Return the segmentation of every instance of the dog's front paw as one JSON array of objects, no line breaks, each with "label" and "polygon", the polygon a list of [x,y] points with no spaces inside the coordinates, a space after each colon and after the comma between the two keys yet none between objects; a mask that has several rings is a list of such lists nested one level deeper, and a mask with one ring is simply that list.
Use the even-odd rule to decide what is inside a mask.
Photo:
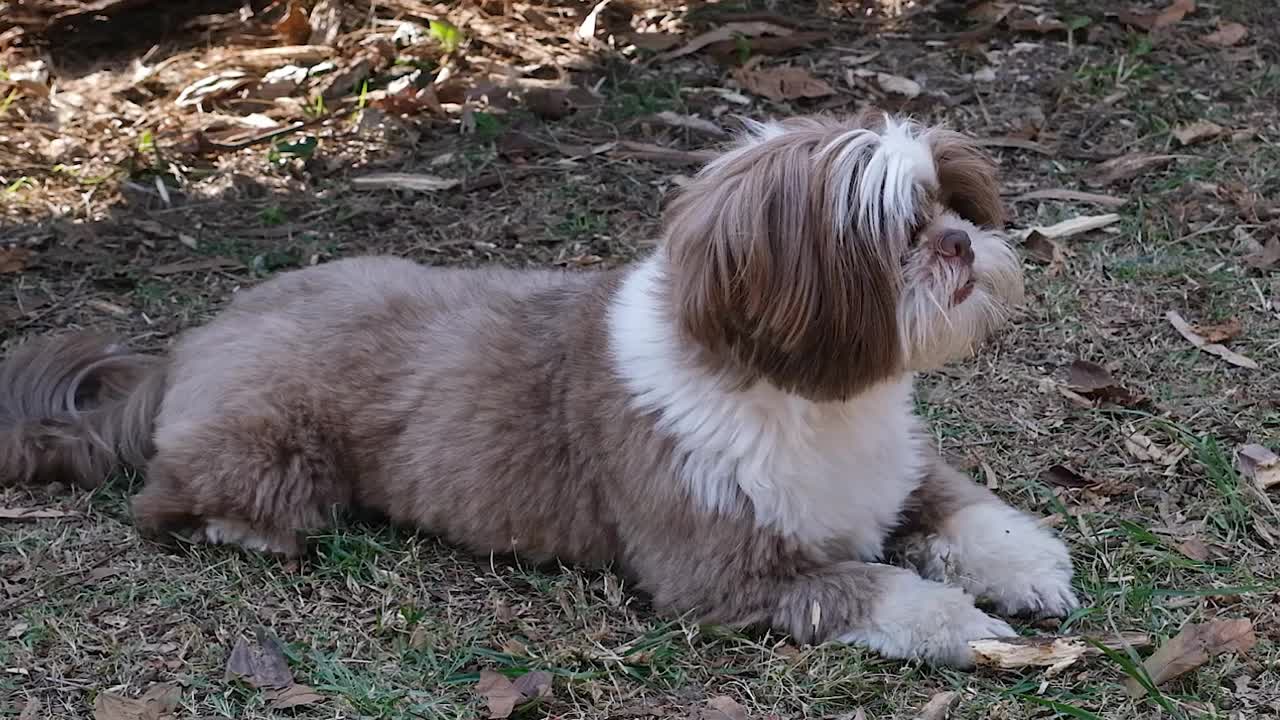
[{"label": "dog's front paw", "polygon": [[907,571],[892,576],[867,610],[863,622],[839,637],[839,641],[864,646],[892,659],[922,659],[932,664],[964,668],[973,667],[974,657],[969,641],[1016,636],[1016,632],[1004,621],[986,614],[975,606],[973,598],[961,589],[925,579]]},{"label": "dog's front paw", "polygon": [[938,534],[930,537],[919,568],[925,577],[958,585],[977,597],[992,603],[1000,614],[1042,617],[1063,617],[1081,606],[1071,586],[1073,569],[1069,551],[1062,541],[1028,515],[1006,505],[990,503],[972,506],[959,511],[945,522]]}]

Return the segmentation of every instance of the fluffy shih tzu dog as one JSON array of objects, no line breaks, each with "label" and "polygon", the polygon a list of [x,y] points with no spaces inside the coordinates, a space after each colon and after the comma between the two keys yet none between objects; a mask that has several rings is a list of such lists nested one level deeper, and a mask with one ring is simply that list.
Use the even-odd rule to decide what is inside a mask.
[{"label": "fluffy shih tzu dog", "polygon": [[1002,213],[993,164],[966,136],[879,114],[846,120],[813,116],[757,125],[688,184],[667,210],[663,240],[651,256],[619,271],[577,272],[431,268],[387,256],[349,259],[283,274],[238,295],[210,324],[187,332],[164,358],[135,354],[98,336],[74,335],[21,347],[0,368],[0,483],[61,478],[95,486],[123,463],[145,469],[145,487],[133,500],[134,520],[144,533],[186,532],[201,540],[285,554],[302,552],[301,536],[328,523],[335,507],[370,509],[479,553],[513,553],[525,560],[615,566],[662,609],[706,622],[780,629],[801,642],[844,641],[888,655],[960,666],[973,662],[968,641],[1015,634],[1008,624],[974,605],[981,598],[1002,615],[1062,615],[1077,607],[1069,552],[1051,532],[942,462],[912,406],[913,374],[965,356],[1007,317],[1022,295],[1021,264],[1000,233]]}]

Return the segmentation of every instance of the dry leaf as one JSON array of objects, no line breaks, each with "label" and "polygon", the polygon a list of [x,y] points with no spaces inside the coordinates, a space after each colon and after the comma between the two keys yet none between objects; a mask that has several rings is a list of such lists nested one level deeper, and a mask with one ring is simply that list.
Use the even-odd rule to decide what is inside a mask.
[{"label": "dry leaf", "polygon": [[1127,434],[1124,439],[1126,450],[1138,460],[1150,462],[1168,467],[1174,466],[1189,454],[1189,449],[1182,447],[1172,450],[1158,443],[1148,436],[1140,432],[1132,431]]},{"label": "dry leaf", "polygon": [[909,99],[919,96],[923,88],[916,82],[908,78],[881,72],[860,69],[852,71],[855,76],[867,78],[874,78],[880,89],[888,93],[902,95]]},{"label": "dry leaf", "polygon": [[1184,155],[1157,155],[1138,153],[1131,153],[1100,163],[1089,170],[1085,181],[1096,187],[1102,187],[1133,178],[1146,171],[1164,165],[1171,161],[1188,157]]},{"label": "dry leaf", "polygon": [[1016,236],[1021,236],[1025,241],[1036,235],[1042,236],[1049,239],[1062,239],[1082,234],[1106,227],[1119,221],[1121,218],[1119,214],[1110,213],[1101,215],[1081,216],[1062,221],[1050,226],[1039,226],[1012,233]]},{"label": "dry leaf", "polygon": [[701,720],[748,720],[749,716],[745,707],[728,696],[719,696],[707,700],[707,707],[701,714]]},{"label": "dry leaf", "polygon": [[1170,26],[1179,22],[1188,14],[1196,9],[1195,0],[1174,0],[1174,2],[1162,11],[1154,14],[1125,11],[1119,14],[1120,22],[1149,31],[1156,30]]},{"label": "dry leaf", "polygon": [[225,673],[228,680],[242,678],[252,687],[277,689],[288,687],[294,683],[292,674],[279,642],[268,634],[265,628],[260,627],[255,630],[257,644],[251,645],[243,636],[238,640],[227,661]]},{"label": "dry leaf", "polygon": [[173,103],[178,107],[192,107],[197,106],[207,100],[211,100],[223,96],[247,86],[254,82],[253,78],[244,71],[239,69],[232,69],[199,79],[182,90]]},{"label": "dry leaf", "polygon": [[1093,481],[1085,478],[1069,468],[1059,464],[1049,467],[1041,476],[1046,483],[1060,487],[1074,489],[1091,487],[1097,484]]},{"label": "dry leaf", "polygon": [[[1005,639],[985,639],[968,642],[974,653],[976,664],[980,666],[1013,669],[1028,667],[1050,667],[1050,673],[1055,673],[1084,657],[1100,655],[1101,651],[1086,637],[1022,637]],[[1117,637],[1097,640],[1102,646],[1115,650],[1149,647],[1151,643],[1150,637],[1141,633],[1123,633]]]},{"label": "dry leaf", "polygon": [[654,62],[664,62],[691,54],[715,43],[734,40],[736,36],[755,37],[762,35],[771,35],[786,36],[795,32],[789,28],[767,22],[756,22],[733,22],[711,31],[701,34],[682,47],[665,53],[654,58]]},{"label": "dry leaf", "polygon": [[1177,138],[1181,145],[1186,146],[1205,140],[1212,139],[1220,136],[1226,131],[1222,127],[1213,122],[1201,120],[1178,128],[1173,131],[1173,135]]},{"label": "dry leaf", "polygon": [[716,137],[724,137],[729,134],[715,123],[705,119],[676,113],[671,111],[664,111],[651,116],[651,119],[669,126],[689,129]]},{"label": "dry leaf", "polygon": [[76,516],[78,513],[66,511],[45,509],[0,507],[0,520],[30,520],[59,518]]},{"label": "dry leaf", "polygon": [[489,711],[489,718],[496,719],[509,717],[517,707],[537,699],[550,696],[551,692],[551,677],[547,672],[536,671],[520,676],[514,683],[503,675],[492,671],[483,670],[474,691],[486,700]]},{"label": "dry leaf", "polygon": [[788,35],[776,36],[765,36],[750,38],[737,38],[732,41],[722,41],[713,44],[706,49],[721,63],[730,63],[736,61],[745,53],[751,57],[762,55],[775,55],[801,48],[806,48],[830,38],[830,34],[825,32],[794,32]]},{"label": "dry leaf", "polygon": [[835,90],[824,81],[813,77],[807,70],[793,65],[759,70],[744,68],[734,71],[734,77],[744,89],[775,101],[809,98],[825,97],[834,94]]},{"label": "dry leaf", "polygon": [[1066,254],[1061,245],[1039,233],[1032,233],[1023,244],[1030,257],[1040,263],[1048,266],[1047,275],[1051,277],[1056,276],[1066,265]]},{"label": "dry leaf", "polygon": [[1240,23],[1232,22],[1220,23],[1217,30],[1204,36],[1202,40],[1207,43],[1221,47],[1229,47],[1237,44],[1244,40],[1249,34],[1248,28]]},{"label": "dry leaf", "polygon": [[[1215,620],[1202,624],[1190,623],[1179,634],[1160,647],[1144,661],[1143,666],[1152,684],[1157,687],[1173,679],[1181,676],[1205,664],[1212,656],[1226,652],[1247,653],[1254,645],[1256,641],[1251,621],[1247,619]],[[1139,682],[1131,678],[1126,681],[1126,687],[1131,697],[1141,697],[1146,691]]]},{"label": "dry leaf", "polygon": [[454,188],[461,184],[461,180],[449,178],[443,178],[431,175],[411,173],[387,172],[389,173],[375,173],[352,179],[353,186],[358,189],[380,189],[384,188],[421,191],[436,191]]},{"label": "dry leaf", "polygon": [[299,684],[293,684],[283,688],[266,690],[263,695],[272,709],[285,709],[322,702],[326,698],[311,687]]},{"label": "dry leaf", "polygon": [[273,25],[273,30],[289,45],[299,45],[306,43],[311,34],[311,28],[307,12],[300,3],[290,2],[287,7],[284,15],[278,22]]},{"label": "dry leaf", "polygon": [[629,141],[618,141],[612,152],[624,158],[648,160],[676,164],[683,164],[694,165],[704,163],[716,157],[714,152],[702,150],[685,150],[644,143]]},{"label": "dry leaf", "polygon": [[95,720],[171,720],[173,711],[177,707],[182,691],[176,684],[159,684],[151,687],[141,698],[133,699],[111,693],[101,692],[96,696],[93,711]]},{"label": "dry leaf", "polygon": [[1060,188],[1056,189],[1046,189],[1029,192],[1014,198],[1015,202],[1039,200],[1057,200],[1071,202],[1089,203],[1111,208],[1118,208],[1127,203],[1127,199],[1101,194]]},{"label": "dry leaf", "polygon": [[1265,446],[1254,444],[1241,445],[1237,450],[1237,463],[1242,475],[1254,481],[1257,487],[1264,492],[1275,486],[1280,485],[1280,456]]},{"label": "dry leaf", "polygon": [[1259,369],[1259,365],[1251,359],[1235,352],[1218,343],[1212,343],[1200,336],[1190,324],[1175,311],[1170,311],[1165,315],[1169,321],[1179,333],[1188,341],[1204,352],[1218,356],[1230,364],[1249,369]]},{"label": "dry leaf", "polygon": [[935,694],[918,713],[916,720],[946,720],[952,709],[959,700],[959,693],[950,691]]},{"label": "dry leaf", "polygon": [[597,32],[598,20],[601,12],[610,4],[611,0],[600,0],[591,10],[575,32],[575,36],[580,40],[587,41],[593,40]]},{"label": "dry leaf", "polygon": [[34,255],[33,251],[27,248],[19,247],[11,247],[13,248],[0,249],[0,274],[17,273],[21,272],[25,269],[30,258]]},{"label": "dry leaf", "polygon": [[1211,556],[1211,552],[1208,546],[1201,540],[1195,537],[1191,537],[1174,544],[1174,548],[1183,555],[1188,558],[1197,562],[1207,562]]},{"label": "dry leaf", "polygon": [[[1246,263],[1253,268],[1260,270],[1266,270],[1280,263],[1280,237],[1275,237],[1268,241],[1266,245],[1244,257]],[[4,271],[0,268],[0,272]]]},{"label": "dry leaf", "polygon": [[1242,324],[1238,318],[1232,318],[1224,322],[1215,324],[1203,325],[1198,324],[1194,326],[1196,333],[1204,338],[1209,343],[1220,343],[1238,337],[1242,332]]}]

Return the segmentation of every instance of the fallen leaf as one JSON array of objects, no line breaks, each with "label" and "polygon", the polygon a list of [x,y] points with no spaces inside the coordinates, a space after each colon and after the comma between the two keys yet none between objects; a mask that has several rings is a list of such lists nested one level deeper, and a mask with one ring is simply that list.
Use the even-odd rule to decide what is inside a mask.
[{"label": "fallen leaf", "polygon": [[1195,0],[1174,0],[1174,2],[1159,13],[1140,13],[1129,11],[1121,12],[1118,17],[1122,23],[1140,28],[1149,32],[1170,26],[1179,22],[1188,14],[1195,11],[1196,7]]},{"label": "fallen leaf", "polygon": [[1211,556],[1211,552],[1208,546],[1201,540],[1195,537],[1191,537],[1174,544],[1174,548],[1183,555],[1188,558],[1197,562],[1207,562]]},{"label": "fallen leaf", "polygon": [[282,689],[294,684],[293,677],[279,641],[269,635],[264,627],[258,627],[255,632],[257,643],[252,645],[244,637],[240,638],[234,646],[226,664],[225,674],[228,680],[240,678],[255,688]]},{"label": "fallen leaf", "polygon": [[389,172],[371,174],[360,177],[353,178],[352,183],[355,188],[362,189],[380,189],[384,188],[423,191],[436,191],[454,188],[461,184],[461,180],[450,178],[443,178],[431,175],[410,173]]},{"label": "fallen leaf", "polygon": [[252,84],[255,80],[242,69],[232,69],[199,79],[186,87],[180,92],[174,103],[178,107],[191,107],[198,106],[207,100],[216,99]]},{"label": "fallen leaf", "polygon": [[1059,637],[1050,636],[989,639],[970,641],[969,646],[974,652],[976,664],[980,666],[1013,669],[1028,667],[1046,667],[1051,669],[1051,673],[1059,671],[1082,658],[1102,654],[1095,642],[1109,649],[1123,651],[1129,648],[1145,648],[1151,645],[1151,637],[1142,633],[1123,633],[1116,637],[1093,639],[1079,636]]},{"label": "fallen leaf", "polygon": [[946,720],[949,716],[952,709],[961,697],[958,692],[948,691],[935,694],[924,706],[917,715],[916,720]]},{"label": "fallen leaf", "polygon": [[1058,189],[1046,189],[1029,192],[1014,198],[1015,202],[1043,200],[1056,200],[1070,202],[1077,202],[1094,204],[1110,208],[1119,208],[1128,202],[1126,198],[1122,198],[1101,194],[1060,188]]},{"label": "fallen leaf", "polygon": [[693,116],[680,114],[670,111],[663,111],[652,116],[652,119],[668,126],[684,128],[692,130],[716,137],[724,137],[728,135],[726,131],[714,122]]},{"label": "fallen leaf", "polygon": [[274,32],[282,38],[288,45],[300,45],[306,42],[312,33],[307,13],[301,3],[289,2],[282,18],[273,25]]},{"label": "fallen leaf", "polygon": [[749,716],[745,707],[728,696],[718,696],[707,700],[707,707],[701,715],[702,720],[748,720]]},{"label": "fallen leaf", "polygon": [[680,34],[660,32],[650,32],[648,33],[633,33],[622,36],[624,40],[641,49],[657,52],[665,51],[679,44],[681,38]]},{"label": "fallen leaf", "polygon": [[492,671],[483,670],[474,691],[486,700],[490,719],[508,718],[517,707],[551,694],[551,677],[548,673],[540,671],[531,672],[521,676],[514,682],[503,675]]},{"label": "fallen leaf", "polygon": [[1096,363],[1076,358],[1068,368],[1068,387],[1074,392],[1086,398],[1128,406],[1138,404],[1142,399],[1141,395],[1131,390],[1116,380],[1107,369]]},{"label": "fallen leaf", "polygon": [[597,31],[598,21],[601,12],[610,4],[611,0],[599,0],[595,5],[575,32],[575,36],[580,40],[587,41],[594,39]]},{"label": "fallen leaf", "polygon": [[1220,343],[1238,337],[1242,331],[1241,321],[1237,318],[1232,318],[1221,323],[1194,326],[1196,333],[1211,343]]},{"label": "fallen leaf", "polygon": [[1101,163],[1090,169],[1085,178],[1086,182],[1096,187],[1102,187],[1133,178],[1146,171],[1164,165],[1171,161],[1188,157],[1184,155],[1157,155],[1138,153],[1130,153]]},{"label": "fallen leaf", "polygon": [[751,38],[736,38],[731,41],[723,41],[712,44],[706,50],[721,63],[728,63],[740,60],[745,56],[750,57],[781,54],[795,49],[806,48],[830,38],[830,33],[822,32],[794,32],[788,35],[770,36],[763,36]]},{"label": "fallen leaf", "polygon": [[[1177,635],[1161,646],[1142,663],[1150,682],[1156,687],[1196,669],[1208,662],[1212,656],[1229,652],[1244,654],[1251,650],[1256,641],[1251,621],[1247,619],[1213,620],[1203,624],[1190,623]],[[1126,687],[1131,697],[1140,697],[1147,692],[1141,684],[1131,678],[1126,681]]]},{"label": "fallen leaf", "polygon": [[1280,236],[1271,239],[1263,246],[1259,249],[1245,256],[1245,262],[1250,266],[1259,270],[1266,270],[1280,263]]},{"label": "fallen leaf", "polygon": [[1067,258],[1064,249],[1052,239],[1038,233],[1032,233],[1022,245],[1034,260],[1048,266],[1047,275],[1051,277],[1056,276],[1066,265]]},{"label": "fallen leaf", "polygon": [[1218,343],[1212,343],[1200,336],[1190,324],[1176,311],[1168,311],[1166,317],[1176,330],[1188,341],[1204,352],[1218,356],[1230,364],[1249,369],[1259,369],[1259,365],[1251,359],[1235,352]]},{"label": "fallen leaf", "polygon": [[824,81],[814,77],[805,69],[793,66],[785,66],[760,70],[743,68],[734,71],[734,78],[749,92],[777,101],[830,96],[835,93],[834,89]]},{"label": "fallen leaf", "polygon": [[1221,126],[1209,121],[1202,120],[1174,129],[1173,134],[1184,147],[1201,141],[1215,138],[1220,136],[1226,131]]},{"label": "fallen leaf", "polygon": [[1182,447],[1171,449],[1162,445],[1143,433],[1131,430],[1124,438],[1125,449],[1138,460],[1157,464],[1167,467],[1172,467],[1189,454],[1189,449]]},{"label": "fallen leaf", "polygon": [[271,689],[264,691],[264,697],[272,709],[285,709],[318,703],[326,698],[309,686],[298,684],[292,684],[286,687],[277,689]]},{"label": "fallen leaf", "polygon": [[19,247],[11,247],[13,248],[0,249],[0,274],[17,273],[21,272],[25,269],[30,258],[34,255],[33,251],[27,248]]},{"label": "fallen leaf", "polygon": [[1049,484],[1060,487],[1072,489],[1088,488],[1093,486],[1097,483],[1085,478],[1069,468],[1059,464],[1049,467],[1041,476],[1043,480]]},{"label": "fallen leaf", "polygon": [[687,150],[631,141],[618,141],[611,153],[627,158],[647,160],[677,164],[697,165],[707,162],[715,157],[715,152],[703,150]]},{"label": "fallen leaf", "polygon": [[1217,30],[1204,36],[1202,40],[1207,43],[1221,47],[1229,47],[1238,44],[1248,36],[1249,32],[1248,27],[1236,22],[1226,22],[1220,24]]},{"label": "fallen leaf", "polygon": [[1025,241],[1036,235],[1051,239],[1062,239],[1082,234],[1106,227],[1119,221],[1121,216],[1114,213],[1100,215],[1080,216],[1059,222],[1049,226],[1039,226],[1024,230],[1014,232],[1014,236],[1021,236]]},{"label": "fallen leaf", "polygon": [[137,699],[127,698],[113,693],[101,692],[94,698],[94,720],[172,720],[173,711],[177,706],[181,696],[181,690],[177,685],[169,684],[154,685],[141,697]]},{"label": "fallen leaf", "polygon": [[852,71],[852,74],[859,77],[874,79],[881,90],[893,94],[901,95],[909,99],[919,96],[923,88],[916,82],[908,78],[876,71],[859,69]]},{"label": "fallen leaf", "polygon": [[49,519],[78,516],[78,513],[66,511],[45,509],[23,508],[0,507],[0,520],[26,520]]},{"label": "fallen leaf", "polygon": [[1280,484],[1280,456],[1265,446],[1254,444],[1244,444],[1237,449],[1237,464],[1243,476],[1254,481],[1257,487],[1264,492]]},{"label": "fallen leaf", "polygon": [[664,62],[691,54],[715,43],[734,40],[735,36],[754,37],[765,35],[773,35],[784,36],[792,34],[794,30],[773,23],[756,21],[758,22],[736,22],[728,23],[721,27],[697,36],[682,47],[662,54],[654,58],[654,62]]}]

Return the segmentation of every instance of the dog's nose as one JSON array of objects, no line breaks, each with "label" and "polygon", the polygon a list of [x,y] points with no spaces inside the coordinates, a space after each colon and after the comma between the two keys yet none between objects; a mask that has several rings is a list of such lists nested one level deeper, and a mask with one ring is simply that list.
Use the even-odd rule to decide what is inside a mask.
[{"label": "dog's nose", "polygon": [[946,257],[956,257],[971,263],[974,258],[971,241],[967,233],[963,230],[951,229],[943,232],[938,241],[939,253]]}]

